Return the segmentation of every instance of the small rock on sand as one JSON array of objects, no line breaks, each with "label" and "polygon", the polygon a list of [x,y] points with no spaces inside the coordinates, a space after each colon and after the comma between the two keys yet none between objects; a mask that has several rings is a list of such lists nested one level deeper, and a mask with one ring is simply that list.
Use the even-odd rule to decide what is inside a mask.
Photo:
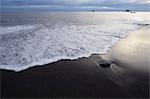
[{"label": "small rock on sand", "polygon": [[99,66],[106,68],[111,66],[112,62],[107,60],[102,60],[100,61],[99,62]]}]

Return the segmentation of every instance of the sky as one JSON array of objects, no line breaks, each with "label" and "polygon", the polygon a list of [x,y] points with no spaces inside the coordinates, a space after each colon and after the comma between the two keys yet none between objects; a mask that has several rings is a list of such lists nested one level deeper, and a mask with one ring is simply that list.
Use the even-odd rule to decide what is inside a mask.
[{"label": "sky", "polygon": [[141,11],[150,11],[150,0],[1,0],[0,4],[2,12],[3,11],[48,11],[46,10],[51,11],[85,11],[93,10],[106,11],[120,11],[128,9],[132,10]]}]

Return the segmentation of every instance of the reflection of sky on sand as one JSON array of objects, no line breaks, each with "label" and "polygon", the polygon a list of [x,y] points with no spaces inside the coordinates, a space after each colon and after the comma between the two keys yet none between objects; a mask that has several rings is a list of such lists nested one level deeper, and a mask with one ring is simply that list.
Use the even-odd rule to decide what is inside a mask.
[{"label": "reflection of sky on sand", "polygon": [[113,61],[126,68],[130,68],[128,69],[133,70],[144,71],[144,72],[148,70],[148,67],[150,67],[150,32],[149,34],[150,27],[144,27],[143,29],[130,33],[128,37],[124,39],[120,40],[120,42],[115,45],[109,52],[107,55],[108,58]]}]

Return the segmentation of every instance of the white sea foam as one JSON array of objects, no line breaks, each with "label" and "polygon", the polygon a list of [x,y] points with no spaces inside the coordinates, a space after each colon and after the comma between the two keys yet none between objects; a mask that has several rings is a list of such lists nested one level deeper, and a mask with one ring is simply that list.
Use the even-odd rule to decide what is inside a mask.
[{"label": "white sea foam", "polygon": [[36,65],[42,65],[53,62],[63,59],[77,59],[81,57],[87,57],[91,55],[93,53],[97,53],[101,54],[104,53],[121,38],[126,37],[128,32],[134,30],[138,28],[138,26],[139,25],[120,22],[110,22],[112,23],[108,23],[101,25],[83,25],[77,24],[49,23],[42,24],[28,25],[20,25],[8,27],[0,27],[0,68],[3,69],[7,69],[11,70],[20,71]]}]

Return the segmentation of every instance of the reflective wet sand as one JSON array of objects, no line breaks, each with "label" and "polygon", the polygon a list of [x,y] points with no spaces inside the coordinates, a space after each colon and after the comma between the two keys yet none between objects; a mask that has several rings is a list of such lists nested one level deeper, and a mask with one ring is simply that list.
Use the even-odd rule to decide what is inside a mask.
[{"label": "reflective wet sand", "polygon": [[105,58],[106,58],[114,62],[120,66],[123,67],[127,68],[127,69],[139,72],[149,72],[150,62],[150,26],[145,26],[145,27],[139,30],[135,31],[131,33],[129,33],[128,37],[121,40],[115,45],[112,48],[107,54]]},{"label": "reflective wet sand", "polygon": [[148,92],[149,94],[149,89],[150,75],[149,77],[150,69],[150,26],[146,26],[141,29],[130,33],[129,33],[128,37],[120,40],[117,44],[112,47],[110,51],[104,56],[104,59],[110,60],[115,63],[113,65],[112,63],[110,70],[111,68],[112,73],[110,74],[113,76],[109,76],[113,81],[118,83],[118,84],[124,88],[124,90],[128,90],[127,93],[133,93],[135,98],[141,95],[149,97]]}]

